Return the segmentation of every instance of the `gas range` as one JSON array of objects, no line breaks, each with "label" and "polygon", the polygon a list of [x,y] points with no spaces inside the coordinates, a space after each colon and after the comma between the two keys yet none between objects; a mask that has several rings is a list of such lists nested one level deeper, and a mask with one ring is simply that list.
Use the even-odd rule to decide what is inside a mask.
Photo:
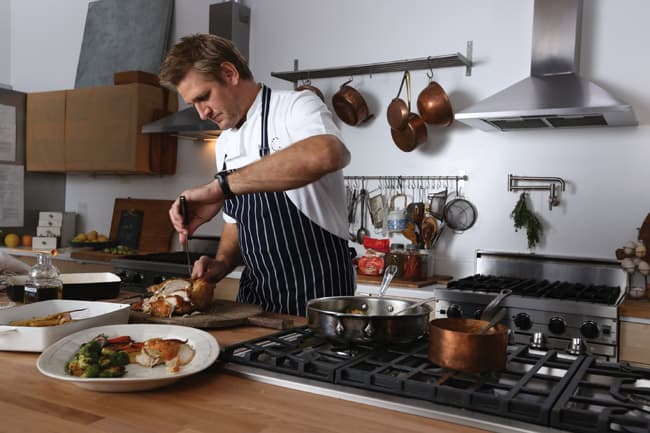
[{"label": "gas range", "polygon": [[306,327],[287,330],[224,348],[220,358],[222,367],[229,372],[267,383],[358,402],[498,432],[549,432],[566,431],[577,432],[650,431],[650,370],[631,367],[623,364],[610,363],[586,354],[570,354],[557,350],[540,350],[516,343],[508,347],[508,362],[505,370],[486,374],[452,373],[433,364],[427,358],[428,341],[420,341],[410,345],[378,347],[359,345],[344,347],[316,335]]},{"label": "gas range", "polygon": [[626,276],[617,262],[605,260],[478,251],[476,257],[476,275],[450,282],[447,287],[434,289],[436,304],[435,317],[455,317],[478,318],[486,305],[503,289],[510,289],[513,293],[504,299],[502,306],[507,308],[508,313],[503,323],[511,329],[513,343],[527,344],[534,339],[551,349],[564,350],[577,339],[582,340],[592,355],[610,361],[618,361],[618,308],[625,295]]}]

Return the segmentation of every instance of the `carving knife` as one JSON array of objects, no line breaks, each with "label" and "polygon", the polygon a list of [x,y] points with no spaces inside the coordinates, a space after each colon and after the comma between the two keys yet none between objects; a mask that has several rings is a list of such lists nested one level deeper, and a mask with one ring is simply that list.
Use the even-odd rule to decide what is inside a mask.
[{"label": "carving knife", "polygon": [[[181,215],[183,219],[183,226],[187,227],[189,223],[189,215],[188,215],[186,199],[182,194],[179,198],[179,202]],[[189,250],[189,235],[188,235],[184,244],[183,248],[186,254],[187,264],[189,276],[190,278],[192,274],[192,265]]]}]

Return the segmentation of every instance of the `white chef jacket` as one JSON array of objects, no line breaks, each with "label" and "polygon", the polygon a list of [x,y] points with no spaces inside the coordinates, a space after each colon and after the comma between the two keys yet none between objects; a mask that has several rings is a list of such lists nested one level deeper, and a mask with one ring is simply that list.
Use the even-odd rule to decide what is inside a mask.
[{"label": "white chef jacket", "polygon": [[[270,152],[273,153],[311,136],[329,134],[336,136],[342,141],[340,131],[333,121],[331,113],[320,99],[311,91],[281,91],[273,90],[269,108],[268,131]],[[287,196],[296,207],[311,220],[328,231],[344,239],[348,238],[348,224],[346,215],[344,182],[342,169],[328,174],[312,183],[302,187],[286,191]],[[217,169],[222,170],[225,164],[227,169],[236,169],[252,163],[260,159],[261,132],[261,90],[249,110],[245,121],[240,128],[233,128],[223,131],[217,140],[215,153]],[[224,220],[229,223],[237,223],[232,217],[224,212]]]}]

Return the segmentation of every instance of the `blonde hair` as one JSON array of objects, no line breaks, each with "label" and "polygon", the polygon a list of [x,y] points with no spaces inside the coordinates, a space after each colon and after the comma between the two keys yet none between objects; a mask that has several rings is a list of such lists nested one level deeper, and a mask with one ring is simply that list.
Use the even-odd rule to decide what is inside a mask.
[{"label": "blonde hair", "polygon": [[246,61],[237,48],[230,40],[211,34],[194,34],[183,38],[170,49],[161,66],[159,76],[161,85],[174,89],[185,76],[190,68],[217,82],[224,83],[220,67],[223,62],[229,62],[233,64],[239,73],[241,79],[253,80],[253,76]]}]

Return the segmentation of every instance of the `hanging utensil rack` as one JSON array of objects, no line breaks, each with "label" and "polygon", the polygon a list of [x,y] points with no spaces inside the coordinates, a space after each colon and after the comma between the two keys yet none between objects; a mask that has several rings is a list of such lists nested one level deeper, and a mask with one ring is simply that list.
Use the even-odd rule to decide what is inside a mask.
[{"label": "hanging utensil rack", "polygon": [[[508,178],[508,191],[531,190],[538,190],[549,191],[549,197],[548,201],[549,205],[549,210],[552,210],[553,206],[558,206],[560,202],[557,191],[558,185],[562,192],[566,190],[566,181],[559,177],[541,177],[519,176],[515,176],[509,173]],[[545,185],[519,185],[519,182],[531,182],[542,183]]]},{"label": "hanging utensil rack", "polygon": [[294,59],[294,71],[278,72],[272,72],[271,76],[295,83],[301,80],[306,80],[344,76],[363,75],[370,75],[379,73],[396,72],[401,72],[407,70],[412,70],[433,69],[447,67],[455,67],[464,66],[466,70],[465,76],[471,76],[472,62],[473,41],[467,41],[467,48],[466,55],[459,53],[406,60],[393,61],[333,68],[298,70],[298,59]]},{"label": "hanging utensil rack", "polygon": [[409,183],[432,182],[455,182],[459,187],[462,186],[462,182],[467,181],[469,177],[466,175],[460,175],[456,176],[344,176],[344,181],[357,181],[364,184],[370,181],[388,182],[389,183],[394,182],[399,188],[404,187]]}]

